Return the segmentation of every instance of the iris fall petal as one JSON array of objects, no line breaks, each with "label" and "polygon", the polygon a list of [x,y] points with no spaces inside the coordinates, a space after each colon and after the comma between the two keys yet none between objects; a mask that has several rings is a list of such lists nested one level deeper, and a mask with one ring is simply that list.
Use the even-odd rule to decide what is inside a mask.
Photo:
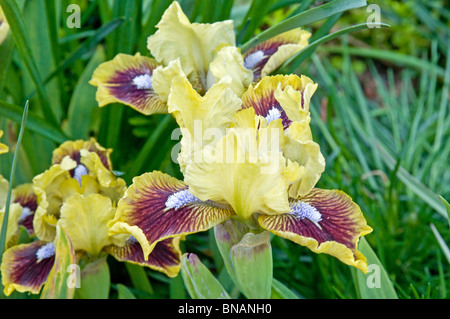
[{"label": "iris fall petal", "polygon": [[292,211],[286,214],[274,216],[260,215],[257,219],[263,228],[279,236],[290,240],[296,243],[307,247],[316,253],[324,253],[332,255],[344,263],[355,267],[367,273],[368,268],[366,259],[357,248],[359,238],[371,232],[372,228],[368,226],[358,205],[354,203],[350,197],[341,191],[333,190],[315,189],[306,196],[291,202]]}]

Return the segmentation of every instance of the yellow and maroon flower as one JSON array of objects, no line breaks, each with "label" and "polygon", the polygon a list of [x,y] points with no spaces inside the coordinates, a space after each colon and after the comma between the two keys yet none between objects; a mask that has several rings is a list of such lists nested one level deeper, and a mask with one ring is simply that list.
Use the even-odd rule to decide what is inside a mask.
[{"label": "yellow and maroon flower", "polygon": [[[200,161],[196,161],[196,156],[185,156],[183,166],[184,182],[159,172],[152,172],[134,178],[133,183],[119,202],[115,217],[110,223],[110,235],[130,234],[141,244],[145,259],[161,241],[207,230],[231,218],[246,224],[256,233],[266,230],[305,246],[317,253],[327,253],[363,271],[367,271],[367,262],[357,248],[359,238],[371,231],[357,205],[346,195],[339,191],[328,191],[314,188],[324,169],[325,161],[317,144],[313,141],[309,125],[310,120],[309,105],[311,97],[317,86],[309,78],[291,75],[266,77],[243,94],[241,109],[224,111],[222,103],[211,104],[209,108],[203,104],[208,98],[201,98],[188,84],[186,90],[181,89],[187,82],[182,76],[173,82],[173,90],[169,99],[169,109],[174,112],[179,124],[190,132],[196,119],[202,121],[202,129],[213,127],[215,123],[219,123],[217,140],[202,144]],[[276,149],[263,143],[275,142]],[[184,147],[190,146],[182,143],[182,154]]]},{"label": "yellow and maroon flower", "polygon": [[167,108],[166,104],[155,92],[153,86],[153,72],[158,65],[154,59],[138,54],[135,55],[119,54],[112,60],[101,64],[95,71],[92,78],[89,83],[94,86],[98,87],[96,97],[100,107],[113,103],[121,103],[127,105],[140,112],[146,115],[157,113],[167,113]]},{"label": "yellow and maroon flower", "polygon": [[274,71],[292,56],[307,46],[311,34],[307,31],[298,28],[286,32],[272,38],[259,44],[244,53],[244,67],[253,71],[254,82],[257,82]]},{"label": "yellow and maroon flower", "polygon": [[56,230],[55,226],[60,216],[60,209],[65,199],[77,193],[87,196],[91,194],[101,194],[111,199],[115,205],[122,196],[126,189],[126,184],[124,180],[114,175],[110,158],[111,150],[108,150],[99,145],[94,139],[87,141],[82,140],[65,142],[53,152],[52,166],[47,170],[33,179],[34,191],[37,197],[38,204],[33,221],[33,226],[35,231],[40,239],[50,242],[54,240],[56,234]]},{"label": "yellow and maroon flower", "polygon": [[[63,227],[70,239],[77,257],[77,264],[82,260],[89,262],[110,254],[119,261],[132,263],[147,267],[164,273],[171,278],[178,274],[180,267],[181,252],[179,246],[179,238],[168,239],[158,243],[148,258],[144,260],[144,254],[140,245],[131,235],[109,235],[108,222],[114,218],[115,209],[110,198],[97,194],[93,194],[86,196],[79,194],[75,194],[65,200],[61,208],[60,219],[56,222]],[[1,267],[4,292],[8,297],[14,290],[21,292],[30,292],[37,295],[45,283],[55,261],[55,243],[38,239],[30,243],[13,246],[5,251]]]}]

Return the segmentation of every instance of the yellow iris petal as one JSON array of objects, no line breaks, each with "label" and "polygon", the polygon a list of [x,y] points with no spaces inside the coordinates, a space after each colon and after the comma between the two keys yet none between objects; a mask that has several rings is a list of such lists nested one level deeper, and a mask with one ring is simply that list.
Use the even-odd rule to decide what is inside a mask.
[{"label": "yellow iris petal", "polygon": [[[9,210],[7,230],[6,237],[6,243],[8,248],[12,243],[12,241],[14,237],[17,233],[19,229],[19,222],[20,218],[22,215],[22,211],[23,209],[21,205],[17,203],[13,203],[12,205],[11,203]],[[2,227],[5,213],[6,207],[1,208],[0,206],[0,230]]]},{"label": "yellow iris petal", "polygon": [[169,111],[176,119],[180,127],[183,136],[181,142],[182,147],[178,159],[182,171],[184,173],[185,163],[193,161],[192,155],[207,144],[219,139],[224,135],[226,128],[230,127],[234,120],[234,115],[241,106],[241,101],[233,92],[230,88],[230,78],[226,77],[209,89],[204,96],[198,94],[187,79],[183,77],[178,77],[173,80],[171,93],[168,101]]},{"label": "yellow iris petal", "polygon": [[167,65],[172,61],[180,58],[181,65],[186,75],[196,88],[202,91],[206,91],[206,78],[209,66],[215,55],[220,48],[225,45],[235,45],[235,37],[233,23],[231,20],[209,24],[190,23],[189,19],[183,12],[179,4],[175,0],[163,14],[161,21],[157,25],[158,31],[153,35],[148,38],[148,48],[151,53],[160,64]]},{"label": "yellow iris petal", "polygon": [[[279,141],[283,131],[280,120],[272,122],[267,126],[267,130],[255,127],[254,114],[253,108],[241,111],[237,115],[237,122],[241,123],[242,127],[235,127],[228,130],[226,135],[214,146],[210,145],[204,148],[202,152],[202,161],[188,163],[186,168],[185,181],[190,187],[192,194],[202,200],[212,200],[218,202],[225,202],[232,206],[237,215],[245,220],[250,218],[254,213],[279,214],[287,212],[289,208],[287,189],[290,180],[289,173],[293,171],[286,168],[286,161],[279,150]],[[253,112],[253,118],[248,115]]]},{"label": "yellow iris petal", "polygon": [[109,237],[107,223],[114,218],[115,210],[110,199],[104,196],[97,194],[92,194],[86,197],[80,194],[76,194],[66,199],[61,209],[61,215],[58,221],[68,234],[71,240],[75,250],[82,250],[88,253],[92,256],[98,256],[102,249],[112,243]]},{"label": "yellow iris petal", "polygon": [[274,96],[286,113],[287,117],[292,121],[300,121],[305,119],[309,114],[309,107],[311,98],[316,90],[318,85],[313,82],[310,78],[302,75],[301,77],[295,76],[291,76],[289,82],[285,83],[284,90],[282,87],[280,82],[274,92]]},{"label": "yellow iris petal", "polygon": [[241,97],[250,84],[253,82],[253,72],[250,70],[244,67],[244,60],[238,48],[234,46],[226,46],[219,51],[216,57],[210,65],[210,70],[208,76],[208,88],[219,81],[225,76],[229,76],[232,78],[231,89],[235,92],[237,96]]}]

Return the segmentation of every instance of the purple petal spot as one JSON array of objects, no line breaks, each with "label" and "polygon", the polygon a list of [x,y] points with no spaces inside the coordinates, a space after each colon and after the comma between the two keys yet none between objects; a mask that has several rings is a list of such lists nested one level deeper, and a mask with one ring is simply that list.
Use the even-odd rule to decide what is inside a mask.
[{"label": "purple petal spot", "polygon": [[133,83],[137,88],[138,89],[153,89],[152,82],[152,76],[151,76],[148,74],[137,75],[132,81]]},{"label": "purple petal spot", "polygon": [[290,204],[291,214],[295,215],[298,219],[307,219],[314,223],[314,224],[320,228],[318,224],[322,219],[322,216],[318,210],[314,207],[307,203],[306,203],[299,201]]},{"label": "purple petal spot", "polygon": [[281,118],[281,113],[279,109],[275,107],[272,107],[268,112],[267,116],[265,117],[268,123],[269,123],[280,118]]},{"label": "purple petal spot", "polygon": [[19,222],[21,222],[27,218],[29,216],[33,214],[30,208],[26,207],[25,206],[22,210],[22,214],[19,220]]},{"label": "purple petal spot", "polygon": [[44,259],[49,258],[55,255],[55,247],[53,242],[49,243],[48,243],[40,248],[36,253],[36,258],[37,256],[38,261],[40,261]]},{"label": "purple petal spot", "polygon": [[250,54],[245,58],[244,63],[244,67],[248,69],[252,69],[262,61],[265,55],[263,51],[261,50],[259,50],[255,52]]},{"label": "purple petal spot", "polygon": [[165,204],[166,207],[171,209],[175,209],[176,210],[183,206],[187,205],[187,204],[200,201],[197,197],[193,196],[189,191],[190,190],[183,190],[169,196]]},{"label": "purple petal spot", "polygon": [[82,176],[87,175],[88,175],[89,172],[87,168],[82,164],[80,164],[75,168],[73,178],[77,180],[81,188],[81,180]]}]

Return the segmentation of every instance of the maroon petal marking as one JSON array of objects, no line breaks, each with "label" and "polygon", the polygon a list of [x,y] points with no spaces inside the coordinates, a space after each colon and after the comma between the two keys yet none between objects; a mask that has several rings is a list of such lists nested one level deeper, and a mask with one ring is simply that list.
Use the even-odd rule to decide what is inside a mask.
[{"label": "maroon petal marking", "polygon": [[39,241],[35,241],[29,244],[23,244],[11,247],[10,249],[6,250],[3,256],[3,261],[1,267],[3,285],[5,286],[5,294],[9,295],[15,290],[22,292],[30,292],[34,294],[37,294],[46,281],[49,274],[54,264],[55,256],[43,259],[38,261],[36,254],[40,248],[47,244],[47,242]]},{"label": "maroon petal marking", "polygon": [[168,239],[158,242],[148,257],[148,260],[145,260],[143,251],[139,243],[134,239],[127,241],[126,245],[122,247],[116,246],[110,246],[106,248],[106,251],[120,261],[133,263],[153,269],[164,273],[170,277],[175,277],[178,273],[180,268],[181,252],[179,248],[179,238]]},{"label": "maroon petal marking", "polygon": [[33,222],[34,214],[37,208],[37,197],[33,190],[33,184],[24,184],[17,187],[13,190],[14,199],[12,203],[17,203],[21,205],[23,209],[29,209],[29,215],[24,217],[19,220],[19,225],[24,226],[30,235],[34,234]]},{"label": "maroon petal marking", "polygon": [[[301,91],[305,88],[302,87],[302,82],[298,76],[294,75],[278,75],[274,76],[267,76],[255,85],[257,86],[250,85],[248,89],[242,97],[242,107],[247,109],[251,107],[255,109],[255,114],[266,118],[271,109],[275,108],[280,112],[283,125],[285,129],[289,127],[292,122],[288,117],[285,111],[275,97],[275,92],[279,85],[283,91],[287,86],[291,86],[295,90]],[[304,103],[302,99],[301,103]]]}]

